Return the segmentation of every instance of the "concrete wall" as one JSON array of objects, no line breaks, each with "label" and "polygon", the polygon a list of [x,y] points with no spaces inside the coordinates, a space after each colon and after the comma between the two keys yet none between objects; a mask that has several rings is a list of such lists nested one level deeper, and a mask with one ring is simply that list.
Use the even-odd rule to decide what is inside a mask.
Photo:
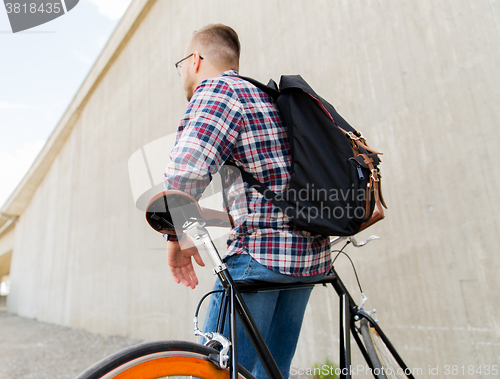
[{"label": "concrete wall", "polygon": [[11,227],[6,228],[5,232],[1,235],[0,240],[0,278],[4,275],[8,275],[10,271],[11,260],[12,256],[12,252],[14,245],[15,234],[15,230],[14,226],[9,226]]},{"label": "concrete wall", "polygon": [[[30,317],[98,332],[147,339],[193,339],[191,322],[196,300],[213,285],[210,270],[198,270],[202,284],[194,291],[175,285],[167,273],[163,240],[147,226],[140,211],[135,208],[128,181],[127,162],[133,151],[174,131],[186,105],[174,62],[181,58],[192,31],[210,22],[228,23],[239,32],[243,48],[241,73],[265,81],[283,74],[299,73],[324,97],[331,101],[342,115],[364,133],[371,145],[384,152],[383,173],[384,194],[389,207],[386,220],[360,235],[378,234],[383,238],[358,251],[350,248],[359,276],[385,330],[411,366],[422,369],[426,378],[430,366],[497,364],[500,357],[499,277],[500,259],[497,253],[499,203],[494,199],[500,179],[495,150],[500,141],[498,130],[500,92],[499,47],[500,2],[491,0],[448,1],[307,1],[303,0],[235,2],[227,0],[158,0],[123,45],[78,114],[70,134],[16,225],[16,238],[11,270],[10,311]],[[321,287],[313,292],[295,363],[302,368],[338,358],[337,298]],[[353,295],[359,299],[352,270],[345,258],[340,258],[337,267]]]}]

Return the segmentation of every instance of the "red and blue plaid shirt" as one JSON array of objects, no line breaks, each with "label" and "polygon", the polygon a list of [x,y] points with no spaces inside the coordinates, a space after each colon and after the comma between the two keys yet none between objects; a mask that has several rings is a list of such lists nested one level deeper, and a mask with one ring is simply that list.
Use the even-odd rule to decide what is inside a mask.
[{"label": "red and blue plaid shirt", "polygon": [[[237,71],[226,71],[218,77],[205,80],[199,84],[194,93],[178,129],[175,146],[170,155],[171,163],[167,166],[164,176],[164,189],[179,189],[199,199],[214,174],[218,172],[226,160],[230,159],[277,193],[284,191],[290,178],[291,164],[290,149],[283,120],[272,98],[245,80],[229,75],[237,75]],[[236,223],[229,236],[227,256],[240,253],[248,253],[263,265],[276,272],[296,276],[307,276],[323,273],[331,267],[329,238],[297,229],[275,205],[265,199],[259,192],[239,180],[231,186],[243,188],[244,196],[229,196],[230,212]]]}]

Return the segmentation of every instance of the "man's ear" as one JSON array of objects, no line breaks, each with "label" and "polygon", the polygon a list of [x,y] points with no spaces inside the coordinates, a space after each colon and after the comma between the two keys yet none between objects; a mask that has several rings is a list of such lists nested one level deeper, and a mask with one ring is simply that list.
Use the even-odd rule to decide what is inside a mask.
[{"label": "man's ear", "polygon": [[194,72],[197,73],[199,72],[202,58],[201,59],[201,54],[200,56],[199,52],[195,52],[193,55],[193,64]]}]

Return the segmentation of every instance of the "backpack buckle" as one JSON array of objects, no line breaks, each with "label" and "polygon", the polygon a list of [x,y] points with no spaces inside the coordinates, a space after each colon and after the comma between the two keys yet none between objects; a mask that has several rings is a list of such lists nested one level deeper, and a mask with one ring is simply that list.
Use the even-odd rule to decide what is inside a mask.
[{"label": "backpack buckle", "polygon": [[346,136],[349,138],[353,141],[357,141],[360,140],[360,137],[356,136],[353,132],[348,132],[347,131]]},{"label": "backpack buckle", "polygon": [[370,179],[376,182],[380,182],[379,173],[378,169],[372,169],[371,172],[372,172],[370,176]]},{"label": "backpack buckle", "polygon": [[356,152],[359,151],[359,146],[357,142],[355,141],[360,141],[360,138],[357,136],[352,132],[346,132],[346,134],[345,134],[348,139],[350,139],[350,143],[351,143],[354,154],[358,155],[357,154]]}]

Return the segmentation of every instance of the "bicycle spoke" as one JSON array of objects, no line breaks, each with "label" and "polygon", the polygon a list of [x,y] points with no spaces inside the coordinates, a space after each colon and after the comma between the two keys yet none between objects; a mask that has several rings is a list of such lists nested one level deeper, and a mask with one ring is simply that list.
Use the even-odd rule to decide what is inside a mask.
[{"label": "bicycle spoke", "polygon": [[362,320],[361,323],[360,329],[368,355],[373,366],[375,375],[380,379],[407,379],[412,376],[406,375],[404,369],[399,364],[396,359],[375,329],[371,326],[367,320]]}]

